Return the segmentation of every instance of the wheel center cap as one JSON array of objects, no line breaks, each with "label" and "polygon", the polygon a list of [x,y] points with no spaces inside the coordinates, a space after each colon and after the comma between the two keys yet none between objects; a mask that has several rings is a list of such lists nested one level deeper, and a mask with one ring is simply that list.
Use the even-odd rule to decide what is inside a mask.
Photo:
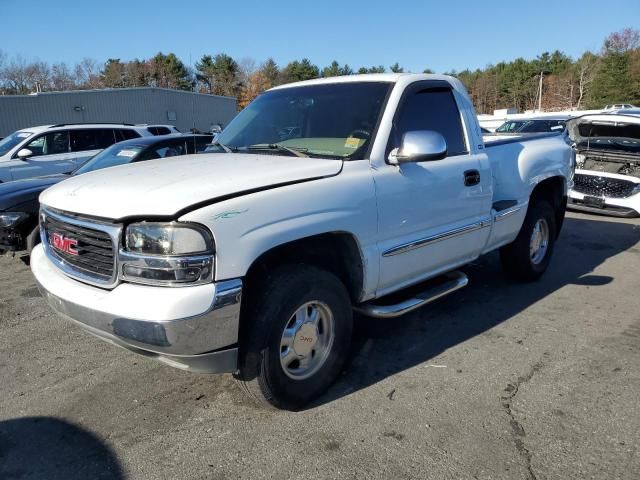
[{"label": "wheel center cap", "polygon": [[532,243],[532,245],[534,252],[540,249],[540,236],[537,232],[534,236]]},{"label": "wheel center cap", "polygon": [[301,356],[308,356],[316,344],[318,336],[317,327],[310,323],[304,323],[297,331],[294,338],[293,347],[296,353]]}]

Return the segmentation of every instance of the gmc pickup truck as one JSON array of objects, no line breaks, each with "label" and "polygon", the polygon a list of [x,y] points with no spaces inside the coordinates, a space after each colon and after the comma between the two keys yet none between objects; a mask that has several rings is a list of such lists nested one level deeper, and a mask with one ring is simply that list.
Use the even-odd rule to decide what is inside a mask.
[{"label": "gmc pickup truck", "polygon": [[461,82],[445,75],[383,74],[320,79],[277,87],[261,94],[220,133],[213,153],[120,166],[71,178],[41,193],[40,227],[43,242],[32,251],[31,267],[42,292],[54,310],[104,340],[175,367],[201,373],[234,373],[250,393],[267,404],[286,409],[300,408],[326,390],[343,368],[350,344],[354,310],[367,317],[394,318],[467,285],[467,277],[458,268],[497,248],[507,273],[517,280],[534,280],[541,276],[548,266],[562,224],[576,157],[563,134],[500,140],[486,148],[472,104]]}]

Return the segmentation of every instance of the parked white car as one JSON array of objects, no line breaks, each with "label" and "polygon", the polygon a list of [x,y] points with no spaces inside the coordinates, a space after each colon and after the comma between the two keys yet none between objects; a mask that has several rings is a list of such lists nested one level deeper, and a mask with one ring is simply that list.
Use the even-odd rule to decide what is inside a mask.
[{"label": "parked white car", "polygon": [[42,193],[40,219],[42,243],[32,251],[31,267],[40,288],[54,310],[106,341],[188,371],[206,373],[234,372],[256,398],[283,408],[298,408],[321,394],[340,373],[349,352],[353,309],[370,317],[394,318],[467,285],[467,275],[456,269],[493,250],[500,249],[505,270],[520,281],[540,278],[549,264],[564,217],[568,187],[573,171],[573,152],[563,135],[551,134],[535,139],[506,138],[493,146],[486,146],[471,102],[461,82],[449,76],[416,74],[380,74],[320,79],[277,87],[259,96],[234,119],[218,137],[218,152],[111,168],[68,179]]},{"label": "parked white car", "polygon": [[639,108],[631,104],[608,104],[602,109],[605,111],[611,110],[628,109],[634,109]]},{"label": "parked white car", "polygon": [[569,194],[569,208],[594,213],[625,217],[640,216],[640,117],[636,115],[603,114],[582,116],[569,121],[567,127],[570,137],[575,144],[577,152],[576,162],[577,167],[574,179],[574,185]]},{"label": "parked white car", "polygon": [[0,182],[3,182],[52,174],[69,173],[103,149],[120,141],[146,136],[180,133],[174,126],[164,125],[101,124],[60,124],[27,128],[15,132],[0,141]]}]

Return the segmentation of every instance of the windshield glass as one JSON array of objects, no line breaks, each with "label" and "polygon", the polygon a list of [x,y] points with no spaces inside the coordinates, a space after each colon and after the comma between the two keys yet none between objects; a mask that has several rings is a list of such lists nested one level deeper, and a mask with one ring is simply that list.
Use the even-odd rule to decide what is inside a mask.
[{"label": "windshield glass", "polygon": [[215,141],[234,151],[263,149],[281,155],[292,155],[293,151],[302,152],[307,156],[362,159],[371,140],[391,84],[378,82],[355,82],[322,84],[269,91],[259,96],[232,121]]},{"label": "windshield glass", "polygon": [[0,157],[6,154],[17,145],[24,140],[33,134],[30,132],[18,131],[6,137],[0,141]]},{"label": "windshield glass", "polygon": [[523,125],[519,128],[518,132],[525,132],[529,133],[546,132],[562,131],[564,128],[565,122],[560,120],[531,120]]},{"label": "windshield glass", "polygon": [[116,144],[99,153],[93,157],[72,173],[75,175],[81,174],[109,167],[131,163],[144,148],[144,146],[136,145],[130,145],[124,146]]}]

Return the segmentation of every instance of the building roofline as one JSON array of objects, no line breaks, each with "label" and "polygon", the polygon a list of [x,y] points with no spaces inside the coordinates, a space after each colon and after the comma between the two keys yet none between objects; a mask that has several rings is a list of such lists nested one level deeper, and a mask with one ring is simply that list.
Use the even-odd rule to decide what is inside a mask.
[{"label": "building roofline", "polygon": [[123,87],[121,88],[82,89],[58,91],[52,91],[40,92],[24,95],[0,95],[0,98],[32,98],[42,96],[56,95],[75,94],[96,92],[105,93],[111,93],[125,91],[140,91],[144,90],[161,91],[166,91],[174,93],[197,95],[220,98],[230,99],[237,101],[237,97],[218,95],[175,89],[156,87]]}]

